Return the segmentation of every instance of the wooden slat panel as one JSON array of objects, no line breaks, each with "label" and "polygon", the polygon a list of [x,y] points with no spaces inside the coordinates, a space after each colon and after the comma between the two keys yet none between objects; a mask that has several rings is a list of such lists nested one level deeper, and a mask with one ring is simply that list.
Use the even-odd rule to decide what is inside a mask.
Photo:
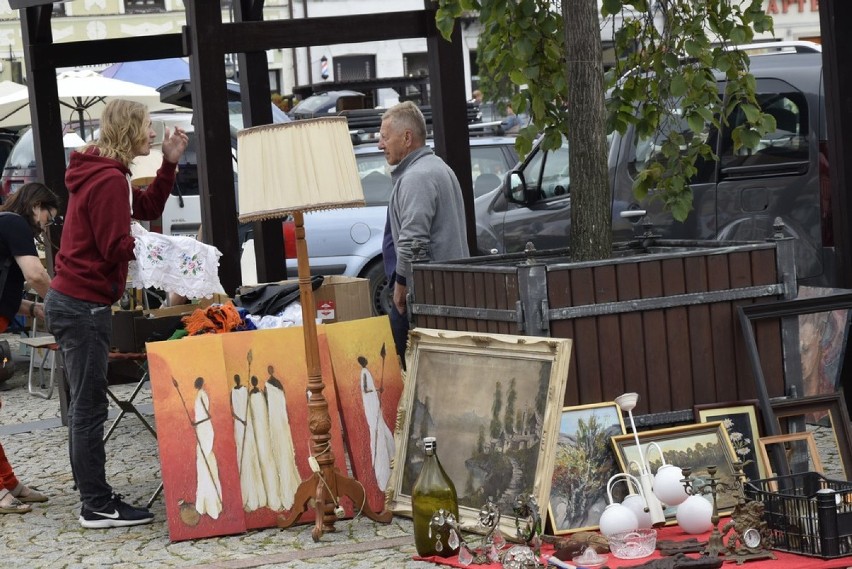
[{"label": "wooden slat panel", "polygon": [[[579,381],[580,403],[590,403],[602,401],[602,381],[600,364],[598,328],[596,318],[575,318],[574,328],[575,332],[573,350],[576,355],[577,369]],[[570,288],[571,306],[577,306],[595,303],[593,271],[588,268],[570,270]]]},{"label": "wooden slat panel", "polygon": [[[666,343],[668,347],[669,377],[671,387],[671,410],[691,409],[695,397],[692,390],[691,375],[690,345],[692,341],[688,323],[687,310],[684,306],[665,310],[666,332]],[[667,296],[678,295],[686,293],[684,260],[680,257],[663,261],[662,265],[663,285],[663,293]]]},{"label": "wooden slat panel", "polygon": [[[601,401],[611,400],[625,392],[624,379],[624,371],[621,358],[616,356],[622,352],[619,315],[606,315],[598,318],[598,346],[601,371]],[[597,303],[613,302],[618,300],[618,292],[615,267],[611,265],[594,268],[595,296]]]},{"label": "wooden slat panel", "polygon": [[[463,297],[465,306],[484,306],[484,299],[481,294],[477,293],[475,278],[476,273],[466,272],[460,274],[463,282]],[[464,322],[464,329],[479,332],[484,331],[485,325],[485,321],[474,319],[466,319]]]},{"label": "wooden slat panel", "polygon": [[[752,301],[739,301],[731,303],[731,323],[729,329],[734,332],[734,337],[736,374],[733,379],[735,383],[725,392],[737,394],[737,399],[746,399],[749,393],[753,399],[756,394],[754,390],[754,378],[744,341],[738,326],[736,307],[745,304],[752,304]],[[743,252],[737,252],[728,256],[730,269],[731,287],[734,288],[751,286],[753,284],[752,277],[751,254]]]},{"label": "wooden slat panel", "polygon": [[[710,401],[728,401],[735,391],[729,391],[729,397],[724,396],[723,386],[719,384],[721,378],[736,378],[734,336],[731,329],[733,318],[730,303],[724,302],[722,303],[714,303],[710,306],[711,324],[713,343],[713,359],[716,372],[713,387],[714,392]],[[728,261],[725,257],[717,256],[709,256],[707,260],[708,283],[710,290],[723,290],[730,287],[730,279]]]},{"label": "wooden slat panel", "polygon": [[[483,306],[487,308],[496,308],[494,293],[494,287],[490,286],[488,291],[485,290],[486,275],[483,273],[471,273],[470,280],[473,291],[473,296],[478,297]],[[478,321],[477,325],[475,329],[480,332],[489,332],[489,321],[483,319]]]},{"label": "wooden slat panel", "polygon": [[[707,403],[716,402],[715,385],[714,341],[711,326],[711,307],[705,304],[687,307],[690,343],[691,369],[691,378],[694,403]],[[703,257],[693,257],[685,259],[686,289],[687,293],[703,292],[708,290],[708,282],[707,259]]]},{"label": "wooden slat panel", "polygon": [[[570,271],[565,269],[547,271],[548,301],[551,307],[559,307],[570,306]],[[581,404],[577,363],[577,344],[573,342],[569,363],[569,367],[564,399],[564,405],[577,405]],[[576,339],[574,320],[558,320],[550,322],[550,333],[551,337]]]},{"label": "wooden slat panel", "polygon": [[[624,385],[625,392],[637,392],[640,396],[637,409],[642,413],[646,413],[648,408],[647,373],[646,353],[643,348],[645,340],[644,329],[642,323],[642,314],[638,313],[626,313],[619,316],[622,352],[622,364],[624,371]],[[616,267],[618,298],[622,301],[640,298],[641,293],[639,283],[639,269],[638,264],[623,264]]]},{"label": "wooden slat panel", "polygon": [[[671,410],[671,385],[669,381],[668,358],[668,347],[665,342],[666,334],[665,318],[662,310],[653,310],[643,312],[644,347],[647,355],[646,359],[647,377],[647,391],[646,398],[649,412],[653,413]],[[640,286],[641,293],[643,298],[658,297],[663,294],[661,265],[660,261],[647,261],[641,263],[639,268]]]},{"label": "wooden slat panel", "polygon": [[[422,289],[422,295],[419,291],[415,290],[415,294],[418,296],[418,300],[424,304],[437,304],[436,291],[436,286],[440,279],[436,271],[429,270],[421,271],[424,276],[424,282],[425,286]],[[418,316],[417,325],[430,328],[437,328],[436,318],[431,316]],[[422,318],[423,324],[419,323]],[[417,270],[413,272],[417,275]]]},{"label": "wooden slat panel", "polygon": [[[465,270],[449,272],[452,281],[453,293],[453,298],[457,306],[477,306],[475,298],[466,296],[467,290],[464,285],[464,280]],[[476,332],[476,322],[474,319],[456,318],[447,318],[448,325],[453,327],[457,330],[462,327],[472,332]]]},{"label": "wooden slat panel", "polygon": [[[503,276],[506,288],[505,301],[506,305],[500,307],[511,310],[516,310],[520,295],[519,281],[517,273]],[[501,323],[500,327],[508,333],[515,334],[519,334],[521,331],[516,323]]]},{"label": "wooden slat panel", "polygon": [[[785,382],[782,335],[780,319],[763,319],[758,321],[755,327],[755,337],[760,357],[762,370],[767,389],[771,396],[780,396],[785,394]],[[768,284],[773,282],[777,279],[776,250],[754,251],[751,255],[751,262],[754,284]],[[741,384],[741,392],[744,399],[752,399],[757,397],[757,388],[753,380],[749,382],[744,380]],[[742,338],[742,331],[738,325],[735,330],[738,338]]]}]

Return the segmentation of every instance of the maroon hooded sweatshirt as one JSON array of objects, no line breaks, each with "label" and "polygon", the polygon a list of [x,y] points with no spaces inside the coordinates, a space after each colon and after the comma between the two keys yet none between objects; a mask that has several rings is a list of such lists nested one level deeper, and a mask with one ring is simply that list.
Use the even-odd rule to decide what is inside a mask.
[{"label": "maroon hooded sweatshirt", "polygon": [[[79,300],[108,305],[118,302],[126,287],[128,262],[134,259],[134,239],[130,234],[131,220],[129,170],[118,161],[100,156],[97,148],[91,147],[85,151],[72,153],[65,180],[69,195],[60,248],[56,256],[55,274],[50,287],[61,293]],[[132,189],[133,218],[140,220],[152,220],[161,216],[175,179],[176,165],[164,159],[154,181],[144,190]]]}]

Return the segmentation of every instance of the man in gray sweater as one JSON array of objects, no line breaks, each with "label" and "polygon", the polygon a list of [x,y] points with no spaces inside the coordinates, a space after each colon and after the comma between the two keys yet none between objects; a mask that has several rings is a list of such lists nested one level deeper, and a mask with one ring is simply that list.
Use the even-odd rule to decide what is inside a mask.
[{"label": "man in gray sweater", "polygon": [[383,114],[378,148],[383,151],[388,164],[396,167],[391,175],[393,187],[388,206],[383,248],[385,270],[393,290],[393,302],[395,310],[391,310],[390,318],[396,347],[404,368],[408,329],[406,299],[407,281],[412,275],[411,263],[414,259],[437,262],[468,257],[464,208],[460,185],[453,170],[426,145],[426,123],[420,110],[413,102],[407,101],[394,106]]}]

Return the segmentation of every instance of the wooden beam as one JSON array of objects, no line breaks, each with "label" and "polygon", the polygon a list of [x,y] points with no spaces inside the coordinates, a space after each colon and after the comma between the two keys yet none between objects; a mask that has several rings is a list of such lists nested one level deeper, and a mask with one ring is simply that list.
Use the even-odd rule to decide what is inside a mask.
[{"label": "wooden beam", "polygon": [[427,38],[427,52],[431,90],[431,96],[433,135],[436,153],[443,158],[455,173],[461,186],[465,211],[466,229],[469,248],[472,253],[476,251],[476,229],[473,194],[469,137],[467,122],[467,102],[465,98],[463,59],[464,55],[459,21],[456,22],[450,42],[445,40],[436,26],[434,8],[434,3],[426,0],[428,29]]},{"label": "wooden beam", "polygon": [[119,38],[61,43],[57,44],[26,44],[30,55],[39,65],[54,68],[72,67],[84,65],[181,57],[185,56],[181,34],[175,33],[152,36]]},{"label": "wooden beam", "polygon": [[224,289],[229,296],[234,294],[241,281],[236,202],[230,142],[230,127],[228,119],[224,61],[221,43],[221,13],[219,3],[206,0],[186,0],[187,21],[193,23],[185,29],[185,45],[190,55],[189,59],[196,137],[198,145],[198,178],[201,201],[202,227],[205,240],[218,248],[221,253],[219,276]]},{"label": "wooden beam", "polygon": [[292,48],[316,45],[328,45],[411,38],[426,37],[430,23],[434,24],[434,13],[420,10],[344,16],[306,18],[302,19],[233,23],[223,23],[220,34],[225,53],[235,53]]},{"label": "wooden beam", "polygon": [[[272,123],[272,112],[269,94],[270,88],[267,58],[264,51],[239,54],[239,75],[244,126],[254,126]],[[253,233],[258,282],[275,282],[287,279],[282,222],[279,218],[253,223]],[[239,22],[262,20],[262,3],[251,0],[241,0],[235,3],[235,19]]]}]

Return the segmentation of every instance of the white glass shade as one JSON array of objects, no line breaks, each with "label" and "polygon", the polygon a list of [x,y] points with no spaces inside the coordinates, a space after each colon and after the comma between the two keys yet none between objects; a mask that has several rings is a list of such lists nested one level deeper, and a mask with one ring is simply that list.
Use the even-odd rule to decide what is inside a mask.
[{"label": "white glass shade", "polygon": [[633,512],[637,519],[639,529],[652,528],[652,519],[650,513],[646,509],[647,507],[644,498],[638,494],[630,494],[622,500],[622,504]]},{"label": "white glass shade", "polygon": [[663,464],[657,471],[654,477],[653,492],[661,502],[669,506],[677,506],[686,500],[688,496],[681,480],[683,478],[681,469],[671,464]]},{"label": "white glass shade", "polygon": [[637,393],[626,393],[615,398],[614,402],[617,404],[622,411],[632,411],[635,407],[638,401],[638,397],[639,397]]},{"label": "white glass shade", "polygon": [[685,501],[678,506],[676,513],[676,519],[678,523],[685,532],[691,534],[700,534],[710,530],[712,527],[711,516],[712,518],[712,506],[709,501],[702,497],[695,495],[688,497]]},{"label": "white glass shade", "polygon": [[639,523],[633,512],[625,506],[619,503],[610,503],[604,510],[600,518],[599,525],[600,532],[605,535],[609,535],[638,529]]},{"label": "white glass shade", "polygon": [[239,220],[243,222],[283,217],[292,212],[343,207],[364,206],[364,198],[346,117],[329,117],[247,128],[238,132]]}]

